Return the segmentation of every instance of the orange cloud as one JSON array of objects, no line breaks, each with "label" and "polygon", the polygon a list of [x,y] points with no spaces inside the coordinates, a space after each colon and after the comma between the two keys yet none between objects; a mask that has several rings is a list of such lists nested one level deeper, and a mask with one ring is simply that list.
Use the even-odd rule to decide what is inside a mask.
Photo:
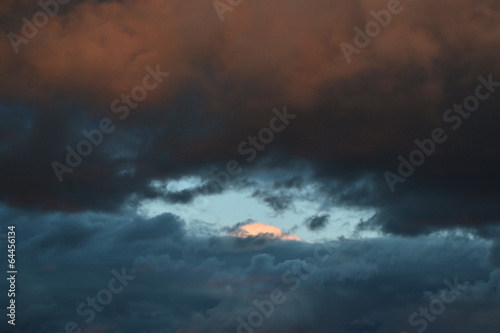
[{"label": "orange cloud", "polygon": [[284,240],[290,240],[301,241],[302,239],[296,235],[283,233],[281,229],[277,227],[260,223],[255,223],[242,226],[226,235],[243,238],[253,236],[264,236],[270,238],[274,238]]},{"label": "orange cloud", "polygon": [[[387,0],[375,0],[364,3],[321,0],[312,5],[303,1],[246,2],[229,14],[223,24],[218,18],[211,1],[203,2],[196,6],[184,1],[172,0],[101,2],[93,0],[77,4],[51,19],[28,44],[20,44],[20,54],[15,54],[7,38],[0,39],[0,73],[8,85],[0,86],[0,96],[23,98],[45,101],[64,95],[106,107],[116,96],[139,84],[144,67],[159,63],[164,70],[173,72],[169,82],[148,98],[147,103],[170,104],[172,96],[187,89],[204,91],[215,109],[234,110],[234,103],[252,98],[245,107],[259,111],[279,99],[298,106],[311,107],[328,86],[344,85],[346,81],[363,74],[370,74],[389,64],[392,69],[417,67],[431,77],[434,73],[432,65],[441,57],[445,56],[442,43],[433,36],[443,36],[451,48],[469,44],[472,50],[482,50],[486,44],[491,49],[500,36],[500,29],[488,29],[473,23],[476,17],[484,17],[486,22],[497,22],[500,15],[488,1],[460,0],[444,0],[438,4],[433,2],[414,4],[392,20],[391,24],[349,67],[338,45],[343,41],[351,43],[354,36],[353,27],[371,18],[370,11],[387,8]],[[5,35],[9,32],[22,33],[21,16],[26,15],[31,19],[30,11],[26,9],[11,17],[12,24],[0,29]],[[0,6],[0,13],[13,10],[18,2],[4,0]],[[437,77],[431,88],[439,101],[442,81]],[[480,53],[476,52],[470,57],[477,57]]]}]

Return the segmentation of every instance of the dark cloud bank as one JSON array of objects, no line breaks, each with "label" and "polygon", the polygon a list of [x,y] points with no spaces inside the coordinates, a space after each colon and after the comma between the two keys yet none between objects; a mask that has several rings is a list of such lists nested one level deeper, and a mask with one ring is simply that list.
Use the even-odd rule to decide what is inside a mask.
[{"label": "dark cloud bank", "polygon": [[[317,196],[332,198],[332,204],[375,208],[380,213],[369,223],[390,232],[412,234],[456,225],[467,226],[496,224],[499,218],[498,135],[498,90],[494,92],[454,130],[458,120],[443,121],[444,112],[474,93],[480,75],[500,82],[497,53],[499,7],[492,1],[456,1],[404,3],[405,9],[348,66],[338,46],[341,41],[352,42],[355,26],[362,26],[371,10],[382,10],[387,4],[382,1],[333,3],[325,0],[309,6],[299,1],[278,1],[272,4],[250,2],[237,8],[222,25],[208,3],[192,8],[178,2],[140,4],[132,1],[75,4],[72,10],[51,19],[48,25],[15,56],[7,39],[3,41],[0,71],[5,79],[0,89],[4,119],[0,160],[0,197],[9,205],[47,210],[78,211],[90,210],[115,212],[144,198],[164,198],[169,201],[189,203],[200,191],[164,194],[150,187],[152,180],[170,180],[198,174],[210,181],[209,170],[222,170],[232,158],[243,164],[249,155],[238,155],[238,144],[268,125],[274,109],[287,105],[289,112],[299,115],[245,170],[267,170],[271,167],[323,184]],[[102,117],[110,118],[117,128],[71,173],[65,173],[60,185],[50,163],[65,161],[66,144],[74,148],[85,137],[81,131],[96,129]],[[396,183],[397,192],[391,193],[383,172],[398,173],[399,154],[406,158],[417,148],[414,141],[428,139],[436,126],[443,129],[448,138],[404,183]],[[111,102],[141,83],[147,66],[172,73],[123,121],[110,108]],[[277,195],[268,196],[261,190],[262,201],[278,211],[291,208],[291,196],[284,190]],[[161,21],[168,21],[164,29],[150,29]],[[106,28],[95,30],[93,20],[100,21]],[[19,25],[7,25],[4,31],[17,31]],[[187,20],[198,22],[187,29]],[[97,36],[109,42],[101,45]],[[113,46],[121,52],[110,53]]]},{"label": "dark cloud bank", "polygon": [[[469,332],[475,330],[495,332],[498,321],[497,310],[500,303],[500,270],[491,259],[494,248],[491,241],[453,233],[445,237],[430,236],[362,239],[343,239],[321,245],[289,241],[285,242],[262,238],[237,239],[218,235],[192,236],[196,230],[186,228],[182,220],[168,213],[151,219],[90,213],[68,215],[59,213],[29,215],[2,206],[1,218],[17,225],[22,242],[18,252],[19,269],[18,318],[18,330],[22,332],[62,332],[67,322],[73,321],[85,332],[229,332],[237,332],[238,316],[246,319],[255,308],[252,302],[269,300],[271,291],[277,289],[282,291],[286,300],[279,304],[257,332],[418,332],[425,317],[418,311],[428,307],[445,293],[449,300],[454,295],[447,290],[449,284],[458,286],[458,296],[441,311],[436,304],[434,320],[427,322],[427,332]],[[86,298],[96,298],[100,290],[107,288],[113,270],[121,271],[135,277],[100,311],[91,311]],[[418,313],[413,319],[421,323],[411,325],[408,318],[414,313]],[[82,302],[85,315],[78,315],[77,308]]]}]

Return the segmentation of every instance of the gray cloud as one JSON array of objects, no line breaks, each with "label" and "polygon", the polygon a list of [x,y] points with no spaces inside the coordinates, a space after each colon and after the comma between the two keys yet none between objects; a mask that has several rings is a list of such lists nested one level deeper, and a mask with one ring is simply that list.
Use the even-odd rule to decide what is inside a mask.
[{"label": "gray cloud", "polygon": [[[4,207],[0,210],[2,219],[16,225],[22,241],[18,251],[20,292],[16,297],[20,303],[29,302],[30,306],[19,307],[19,329],[32,332],[61,331],[66,321],[76,321],[91,332],[104,325],[128,333],[163,329],[167,331],[186,330],[213,332],[222,329],[234,332],[237,316],[248,317],[254,299],[264,300],[275,287],[283,290],[288,300],[264,323],[263,330],[303,329],[316,332],[334,329],[339,332],[359,332],[363,330],[377,332],[411,330],[407,318],[421,306],[429,306],[429,295],[438,293],[444,288],[443,281],[456,279],[470,286],[467,293],[456,302],[447,306],[446,315],[429,324],[432,329],[463,332],[478,326],[485,332],[494,332],[499,317],[487,315],[500,304],[499,271],[487,257],[494,250],[490,242],[478,237],[474,239],[457,234],[446,236],[423,236],[412,238],[389,237],[360,240],[341,239],[329,258],[308,274],[303,270],[295,271],[295,266],[308,265],[305,258],[314,257],[317,244],[278,241],[259,243],[252,240],[221,236],[193,237],[180,219],[169,214],[147,219],[134,216],[119,216],[91,213],[67,214],[62,222],[60,214],[36,214],[37,224],[31,224],[34,215]],[[111,270],[126,267],[137,277],[87,326],[75,312],[75,306],[107,285]],[[67,247],[75,238],[75,233],[68,232],[68,223],[74,231],[85,231],[77,247]],[[58,241],[48,242],[55,235],[60,236]],[[283,280],[283,274],[289,270],[288,280]],[[290,289],[299,282],[296,292]],[[248,245],[235,245],[244,240]],[[463,317],[464,311],[472,315]]]},{"label": "gray cloud", "polygon": [[304,222],[309,230],[314,231],[320,230],[324,228],[329,222],[329,217],[331,217],[327,214],[323,214],[325,215],[318,215],[312,216],[306,219]]}]

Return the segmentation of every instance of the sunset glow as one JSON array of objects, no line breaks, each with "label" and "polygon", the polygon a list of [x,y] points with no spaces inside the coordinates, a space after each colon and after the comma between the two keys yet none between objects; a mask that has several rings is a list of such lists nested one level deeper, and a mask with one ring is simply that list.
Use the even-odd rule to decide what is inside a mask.
[{"label": "sunset glow", "polygon": [[283,232],[280,228],[274,226],[268,225],[261,223],[254,223],[252,224],[248,224],[240,227],[234,231],[227,234],[231,236],[244,238],[245,237],[262,235],[271,238],[276,238],[284,240],[288,240],[303,241],[299,236],[292,234],[287,234]]}]

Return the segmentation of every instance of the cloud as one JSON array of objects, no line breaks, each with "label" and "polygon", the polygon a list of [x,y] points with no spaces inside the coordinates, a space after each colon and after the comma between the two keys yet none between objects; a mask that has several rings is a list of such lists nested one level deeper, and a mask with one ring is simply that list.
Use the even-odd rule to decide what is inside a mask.
[{"label": "cloud", "polygon": [[312,216],[306,219],[304,222],[309,230],[314,231],[320,230],[324,228],[329,222],[329,217],[331,217],[327,214],[323,215],[318,215]]},{"label": "cloud", "polygon": [[290,240],[301,241],[301,238],[295,235],[291,234],[287,234],[283,232],[280,228],[274,226],[268,225],[261,223],[253,223],[249,224],[245,224],[240,226],[236,229],[230,232],[226,235],[243,238],[250,237],[257,237],[255,236],[270,238],[275,238],[283,240]]},{"label": "cloud", "polygon": [[293,197],[286,195],[282,194],[274,195],[268,191],[264,192],[264,191],[257,190],[251,195],[254,197],[259,198],[274,211],[279,214],[293,207]]},{"label": "cloud", "polygon": [[[88,213],[68,214],[52,213],[32,214],[3,206],[0,210],[1,220],[15,225],[23,245],[18,248],[19,268],[18,285],[23,286],[15,296],[19,304],[31,304],[18,308],[19,330],[32,332],[61,331],[67,321],[75,321],[85,329],[100,326],[112,327],[118,332],[128,333],[161,330],[172,332],[179,330],[210,332],[220,331],[235,332],[238,325],[236,317],[248,318],[254,298],[262,302],[275,287],[285,292],[286,303],[276,306],[273,315],[265,320],[261,330],[312,332],[333,329],[338,332],[383,331],[398,332],[416,329],[408,321],[409,316],[420,308],[429,306],[430,299],[446,288],[445,279],[469,286],[466,292],[453,303],[446,305],[445,315],[428,324],[430,329],[465,333],[478,326],[485,333],[494,333],[499,319],[494,313],[500,302],[499,276],[498,266],[488,259],[494,249],[490,240],[468,234],[432,235],[409,238],[393,237],[366,239],[345,239],[329,243],[286,242],[278,241],[264,243],[261,247],[236,248],[228,239],[251,239],[222,236],[194,236],[181,219],[168,214],[149,219],[137,216]],[[75,311],[77,305],[106,287],[114,269],[120,271],[123,266],[135,276],[124,291],[114,297],[88,326]],[[73,230],[88,230],[76,247],[63,247],[74,239],[74,234],[65,231],[69,224]],[[316,268],[307,272],[300,267],[310,267],[310,259],[316,254],[321,257],[329,253],[328,259],[318,263]],[[159,226],[157,235],[152,235],[148,230],[149,226]],[[146,230],[137,238],[126,237],[132,233],[139,233],[142,226]],[[55,234],[60,237],[60,242],[48,242]],[[291,290],[298,283],[299,289]]]},{"label": "cloud", "polygon": [[[259,158],[244,168],[251,176],[228,187],[246,187],[278,214],[293,208],[301,189],[316,183],[315,199],[330,205],[374,209],[379,213],[364,224],[390,233],[413,235],[445,228],[496,225],[500,219],[497,191],[500,181],[496,168],[500,136],[494,126],[499,120],[497,91],[450,137],[393,195],[385,183],[383,172],[398,169],[398,156],[415,150],[414,140],[428,137],[435,127],[449,128],[442,118],[443,112],[475,91],[478,76],[492,73],[494,80],[500,80],[497,43],[500,29],[496,29],[500,11],[491,1],[445,0],[438,5],[423,2],[403,4],[405,8],[375,40],[347,66],[338,44],[353,41],[355,26],[363,26],[373,10],[386,9],[387,1],[377,0],[364,3],[320,1],[312,5],[295,0],[272,3],[249,2],[239,7],[221,24],[210,2],[193,7],[179,0],[153,1],[146,4],[130,1],[78,1],[59,13],[15,56],[7,38],[0,41],[0,73],[9,84],[0,87],[1,113],[9,122],[0,139],[0,200],[13,206],[54,211],[119,212],[151,198],[190,205],[206,185],[218,193],[209,172],[223,170],[229,160],[245,161],[238,153],[238,143],[268,125],[271,109],[284,105],[300,117],[259,154]],[[112,119],[117,129],[59,185],[50,164],[55,160],[64,163],[66,145],[74,146],[83,138],[82,129],[91,130],[103,116]],[[110,103],[142,82],[145,67],[157,65],[172,74],[123,122],[111,111]],[[158,191],[151,183],[175,181],[194,175],[203,178],[200,187],[171,192]],[[22,15],[31,15],[33,8],[22,9],[16,2],[6,2],[1,9],[9,8],[13,16],[0,29],[20,32]],[[255,173],[273,179],[276,169],[288,175],[283,184],[272,184],[266,189],[253,187]]]},{"label": "cloud", "polygon": [[[408,317],[442,291],[444,278],[469,285],[469,290],[429,326],[439,332],[498,332],[500,240],[499,111],[497,90],[454,132],[443,119],[443,113],[475,91],[479,74],[500,81],[500,6],[491,0],[455,0],[402,2],[404,9],[348,66],[338,44],[353,41],[355,26],[362,27],[372,18],[370,12],[387,8],[387,0],[355,1],[244,1],[221,23],[210,0],[195,5],[181,0],[71,1],[15,55],[7,38],[0,38],[0,73],[5,84],[0,85],[0,222],[19,227],[19,305],[19,331],[28,332],[62,331],[67,321],[78,321],[84,332],[119,331],[212,332],[235,331],[238,317],[248,318],[254,299],[263,300],[275,287],[286,291],[287,302],[266,320],[262,330],[296,332],[397,332],[414,330]],[[329,214],[337,207],[376,211],[375,216],[359,222],[357,230],[377,230],[389,237],[366,239],[342,239],[333,254],[308,275],[302,269],[320,244],[286,240],[301,240],[277,228],[252,221],[237,224],[223,235],[211,231],[212,221],[201,221],[195,227],[169,212],[149,219],[136,213],[146,199],[183,205],[189,210],[198,197],[216,195],[228,190],[245,191],[278,214],[297,209],[299,200],[314,204]],[[393,194],[382,173],[398,169],[398,155],[408,156],[416,147],[414,141],[428,138],[435,127],[442,127],[450,137]],[[74,147],[105,116],[117,127],[60,185],[51,167],[53,161],[65,162],[67,145]],[[137,278],[87,326],[75,310],[78,304],[107,286],[112,269],[130,268]],[[291,113],[300,115],[248,164],[238,151],[238,143],[270,124],[271,109],[285,105]],[[122,121],[111,109],[111,103],[142,82],[146,66],[156,66],[172,74]],[[7,0],[0,3],[1,33],[22,33],[23,15],[30,19],[40,6],[35,2]],[[210,172],[222,172],[232,159],[243,165],[244,172],[221,190]],[[321,230],[329,221],[327,213],[305,220],[310,230]],[[186,189],[173,189],[167,185],[193,177],[200,181]],[[291,293],[291,284],[300,283],[300,289]],[[283,274],[289,270],[291,280],[283,281]]]}]

